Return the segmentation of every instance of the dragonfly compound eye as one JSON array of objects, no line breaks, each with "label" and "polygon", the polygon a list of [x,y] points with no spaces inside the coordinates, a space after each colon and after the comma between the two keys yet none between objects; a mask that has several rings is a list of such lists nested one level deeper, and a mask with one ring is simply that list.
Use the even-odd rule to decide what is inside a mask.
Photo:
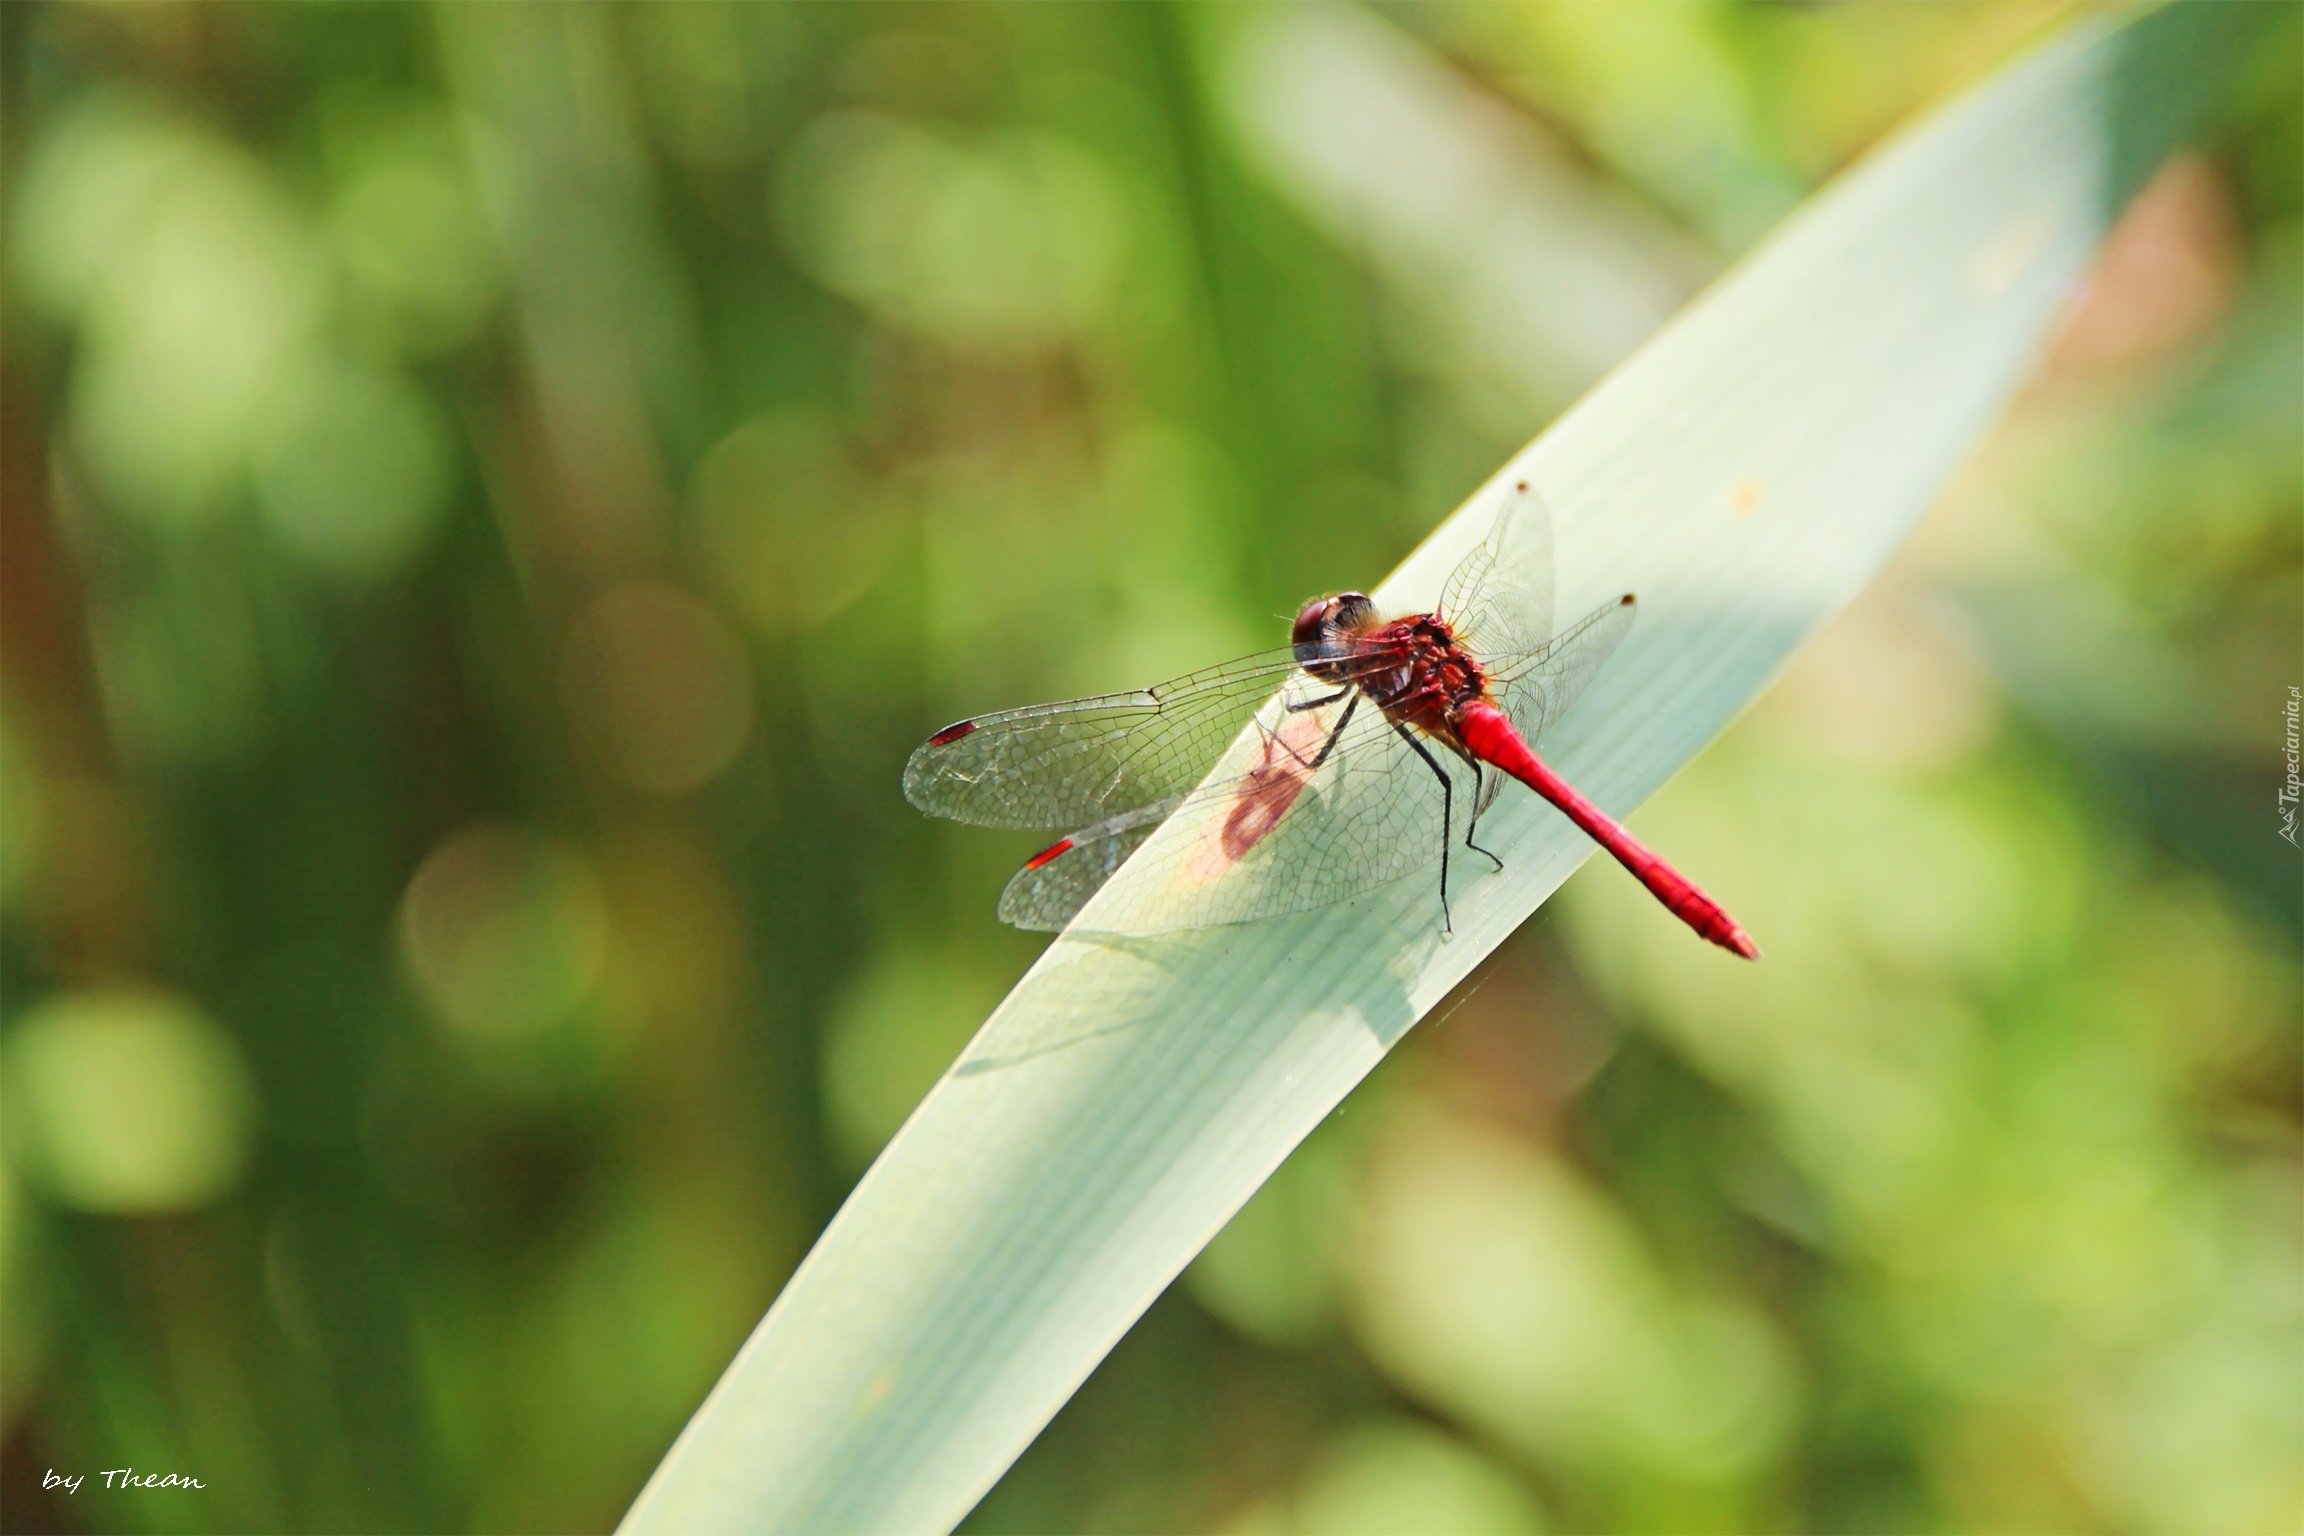
[{"label": "dragonfly compound eye", "polygon": [[1292,644],[1299,661],[1306,663],[1324,656],[1328,615],[1338,599],[1321,597],[1306,604],[1295,619],[1292,631]]},{"label": "dragonfly compound eye", "polygon": [[1347,654],[1353,639],[1376,623],[1376,613],[1372,600],[1363,593],[1346,592],[1310,602],[1299,612],[1292,631],[1292,642],[1298,663],[1306,665]]}]

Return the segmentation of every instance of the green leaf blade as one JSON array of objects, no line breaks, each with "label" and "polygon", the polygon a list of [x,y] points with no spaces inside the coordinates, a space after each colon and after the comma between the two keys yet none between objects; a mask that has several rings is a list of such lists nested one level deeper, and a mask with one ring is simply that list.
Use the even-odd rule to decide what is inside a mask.
[{"label": "green leaf blade", "polygon": [[[1511,788],[1481,826],[1508,869],[1466,878],[1455,897],[1455,935],[1442,939],[1431,886],[1406,879],[1350,904],[1239,927],[1126,937],[1093,934],[1103,896],[1047,950],[875,1164],[633,1507],[625,1531],[934,1531],[959,1521],[1155,1297],[1394,1042],[1547,898],[1592,850],[1555,812]],[[1564,775],[1618,815],[1637,804],[1726,726],[1811,631],[1868,582],[2006,403],[2085,267],[2134,156],[2135,100],[2172,122],[2167,75],[2148,66],[2167,12],[2122,29],[2089,23],[2067,31],[1897,139],[1821,195],[1506,468],[1374,593],[1388,612],[1427,606],[1450,568],[1485,533],[1499,487],[1525,476],[1542,488],[1554,512],[1560,613],[1578,613],[1627,588],[1640,595],[1641,622],[1545,749]]]}]

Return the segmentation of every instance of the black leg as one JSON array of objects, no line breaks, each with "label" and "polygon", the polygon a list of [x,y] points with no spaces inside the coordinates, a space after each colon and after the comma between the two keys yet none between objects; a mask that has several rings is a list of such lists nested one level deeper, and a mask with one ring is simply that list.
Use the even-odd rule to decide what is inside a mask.
[{"label": "black leg", "polygon": [[1447,899],[1448,877],[1449,831],[1452,826],[1452,781],[1421,741],[1399,722],[1393,721],[1393,729],[1425,762],[1439,779],[1443,788],[1443,833],[1441,867],[1441,896],[1444,934],[1453,932]]},{"label": "black leg", "polygon": [[[1331,754],[1356,710],[1360,697],[1357,689],[1346,688],[1322,703],[1329,703],[1348,694],[1352,695],[1336,724],[1329,733],[1322,747],[1315,757],[1306,762],[1292,747],[1285,748],[1310,772],[1318,770]],[[1270,732],[1266,732],[1267,740],[1278,740]]]},{"label": "black leg", "polygon": [[1465,839],[1467,847],[1488,857],[1500,873],[1504,869],[1503,861],[1492,852],[1474,841],[1478,817],[1482,810],[1482,784],[1483,766],[1480,760],[1458,749],[1456,754],[1463,759],[1473,771],[1474,789],[1472,808]]},{"label": "black leg", "polygon": [[1326,698],[1310,700],[1284,706],[1285,710],[1290,713],[1306,711],[1331,704],[1356,691],[1353,686],[1348,685]]},{"label": "black leg", "polygon": [[1345,728],[1352,718],[1361,696],[1356,689],[1348,689],[1352,696],[1334,728],[1329,735],[1321,750],[1308,766],[1315,771],[1325,762],[1336,746]]}]

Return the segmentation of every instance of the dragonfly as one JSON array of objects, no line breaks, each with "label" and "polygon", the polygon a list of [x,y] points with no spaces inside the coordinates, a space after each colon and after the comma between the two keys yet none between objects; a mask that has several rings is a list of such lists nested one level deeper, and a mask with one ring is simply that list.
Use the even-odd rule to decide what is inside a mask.
[{"label": "dragonfly", "polygon": [[1525,480],[1510,487],[1488,535],[1450,574],[1432,611],[1385,620],[1368,594],[1346,590],[1303,605],[1286,646],[1136,690],[1018,708],[961,720],[933,733],[908,759],[902,784],[908,800],[929,814],[980,826],[1064,832],[1023,864],[1000,895],[999,917],[1020,929],[1062,930],[1123,865],[1135,861],[1130,882],[1097,912],[1098,925],[1139,932],[1246,922],[1341,901],[1437,866],[1441,931],[1450,932],[1450,853],[1457,839],[1501,870],[1504,862],[1477,840],[1479,822],[1509,777],[1555,806],[1701,937],[1749,960],[1760,950],[1720,905],[1559,776],[1534,752],[1626,636],[1638,607],[1628,592],[1554,631],[1552,521],[1540,496]]}]

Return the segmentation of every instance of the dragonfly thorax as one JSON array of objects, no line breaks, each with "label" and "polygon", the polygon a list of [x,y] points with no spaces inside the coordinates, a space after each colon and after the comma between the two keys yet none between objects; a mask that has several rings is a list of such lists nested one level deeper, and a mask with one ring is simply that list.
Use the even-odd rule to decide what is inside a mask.
[{"label": "dragonfly thorax", "polygon": [[1460,709],[1487,696],[1488,681],[1482,666],[1458,641],[1446,619],[1426,613],[1381,625],[1359,637],[1348,678],[1393,718],[1445,735]]},{"label": "dragonfly thorax", "polygon": [[1308,603],[1298,616],[1292,638],[1298,663],[1321,681],[1357,688],[1393,719],[1439,734],[1448,734],[1459,710],[1488,695],[1488,678],[1477,660],[1461,645],[1448,622],[1432,612],[1385,622],[1365,594],[1346,593]]}]

